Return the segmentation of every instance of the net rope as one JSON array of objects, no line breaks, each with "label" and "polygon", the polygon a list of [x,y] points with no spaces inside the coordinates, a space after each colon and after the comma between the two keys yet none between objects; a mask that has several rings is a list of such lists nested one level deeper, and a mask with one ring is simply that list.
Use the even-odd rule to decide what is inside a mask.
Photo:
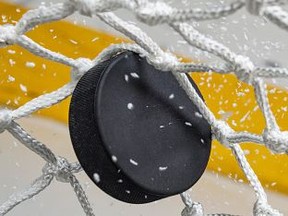
[{"label": "net rope", "polygon": [[[255,192],[256,196],[253,212],[254,216],[282,215],[278,210],[274,209],[269,205],[266,194],[259,180],[247,161],[240,144],[244,142],[250,142],[264,145],[275,154],[288,154],[288,131],[281,131],[270,108],[266,87],[265,78],[288,78],[288,69],[280,67],[265,67],[257,66],[247,57],[233,52],[229,48],[205,35],[200,32],[188,22],[197,22],[216,19],[230,15],[241,9],[246,8],[251,14],[263,17],[283,29],[288,31],[288,13],[281,7],[287,4],[288,0],[237,0],[225,5],[215,8],[201,9],[197,8],[185,9],[176,9],[161,1],[135,0],[67,0],[66,2],[44,6],[29,11],[15,24],[0,25],[0,48],[16,44],[26,49],[35,55],[66,65],[71,68],[71,81],[55,91],[42,95],[13,110],[5,108],[0,111],[0,132],[7,131],[24,145],[44,159],[46,163],[42,170],[42,175],[35,180],[31,185],[19,192],[12,194],[5,202],[0,205],[0,216],[4,215],[22,202],[33,197],[48,187],[54,178],[59,182],[70,183],[86,215],[93,216],[93,211],[83,189],[74,175],[82,170],[78,162],[73,163],[69,162],[64,158],[56,155],[44,144],[34,138],[19,125],[16,120],[29,115],[36,111],[55,105],[71,95],[78,81],[85,72],[92,67],[120,52],[127,50],[137,52],[156,68],[164,72],[171,71],[192,102],[197,106],[203,116],[211,126],[214,139],[218,140],[222,144],[231,150]],[[235,74],[238,79],[253,86],[258,105],[265,117],[266,127],[263,134],[255,134],[244,131],[240,132],[234,131],[225,121],[217,119],[196,92],[185,73],[192,72],[196,73],[215,72],[221,74]],[[135,42],[112,45],[104,50],[94,59],[80,58],[74,59],[52,51],[38,44],[24,34],[38,25],[66,18],[77,12],[85,16],[98,18]],[[219,65],[183,63],[173,54],[160,48],[149,36],[134,24],[124,21],[112,12],[118,9],[125,9],[133,13],[140,22],[150,25],[167,24],[183,38],[190,45],[220,58]],[[181,197],[185,206],[181,216],[202,216],[206,215],[201,204],[193,201],[188,193],[184,192]],[[230,214],[209,214],[212,215],[227,216]]]}]

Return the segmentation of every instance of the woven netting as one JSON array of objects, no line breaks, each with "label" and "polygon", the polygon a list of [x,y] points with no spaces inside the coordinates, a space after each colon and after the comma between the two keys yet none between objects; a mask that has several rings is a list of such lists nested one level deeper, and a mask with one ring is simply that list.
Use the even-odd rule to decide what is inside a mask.
[{"label": "woven netting", "polygon": [[[0,111],[0,132],[7,131],[32,151],[39,155],[47,162],[42,171],[42,175],[35,180],[27,189],[12,195],[0,207],[0,215],[4,215],[16,206],[39,193],[49,186],[53,179],[63,182],[70,183],[86,215],[94,215],[93,211],[83,189],[74,174],[82,170],[79,162],[71,163],[64,158],[56,155],[45,145],[34,138],[21,127],[16,121],[41,109],[47,108],[60,102],[70,96],[82,75],[92,67],[120,52],[128,50],[138,53],[147,59],[150,64],[164,72],[169,71],[173,74],[190,99],[198,108],[203,116],[211,126],[214,138],[231,150],[254,190],[257,198],[253,210],[253,215],[283,215],[277,210],[272,208],[268,203],[266,194],[258,179],[246,159],[240,144],[246,142],[250,142],[264,145],[275,154],[288,154],[288,131],[281,131],[270,108],[264,78],[275,78],[288,77],[288,68],[256,66],[248,57],[237,54],[222,44],[201,33],[188,22],[197,22],[216,19],[230,15],[241,9],[246,8],[251,14],[264,17],[284,30],[288,30],[288,13],[284,11],[282,6],[288,3],[286,0],[237,0],[228,4],[212,9],[176,9],[163,2],[142,0],[67,0],[66,2],[44,6],[29,11],[14,25],[0,25],[0,48],[16,44],[36,55],[71,67],[71,81],[55,91],[42,95],[13,110],[7,108]],[[234,131],[225,121],[217,119],[195,91],[185,74],[192,71],[198,73],[213,72],[223,74],[233,73],[240,80],[253,86],[258,105],[262,112],[265,119],[266,126],[262,134],[253,134],[245,131],[239,132]],[[85,16],[96,17],[125,35],[136,43],[124,43],[111,46],[104,50],[94,59],[81,58],[73,59],[47,49],[24,35],[36,26],[45,23],[63,19],[77,12]],[[219,57],[222,61],[217,65],[186,63],[181,62],[174,54],[163,50],[144,32],[134,24],[122,20],[112,12],[121,8],[133,12],[139,21],[149,25],[165,24],[170,26],[172,30],[178,33],[189,45]],[[182,193],[181,197],[185,205],[182,216],[205,216],[201,203],[193,202],[188,193]],[[228,214],[213,214],[217,215],[230,215]]]}]

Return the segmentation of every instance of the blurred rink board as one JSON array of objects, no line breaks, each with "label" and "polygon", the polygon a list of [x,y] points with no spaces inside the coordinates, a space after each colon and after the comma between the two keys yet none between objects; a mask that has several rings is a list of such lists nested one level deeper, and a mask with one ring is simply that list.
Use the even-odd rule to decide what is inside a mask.
[{"label": "blurred rink board", "polygon": [[[0,50],[0,105],[6,107],[15,108],[44,93],[50,92],[60,87],[70,80],[70,68],[33,55],[19,46],[9,46]],[[208,106],[217,117],[226,120],[234,130],[245,130],[255,133],[261,133],[265,126],[263,117],[256,103],[252,88],[246,84],[241,82],[233,75],[220,75],[212,73],[199,74],[191,73],[192,78],[194,79],[203,95]],[[214,141],[210,160],[208,168],[212,173],[207,173],[196,186],[200,195],[192,196],[197,200],[198,196],[207,212],[226,212],[238,214],[242,212],[246,216],[251,210],[254,198],[251,194],[247,201],[250,205],[248,211],[238,205],[239,197],[246,199],[244,195],[253,189],[242,185],[246,180],[230,150]],[[81,26],[65,21],[58,21],[40,26],[31,31],[27,35],[36,42],[49,49],[74,58],[84,57],[93,58],[111,44],[120,43],[127,40],[111,34]],[[288,202],[288,155],[275,155],[271,153],[263,146],[248,143],[243,145],[248,161],[267,190],[275,191],[268,194],[269,200],[274,199],[270,202],[275,208],[279,207],[282,212],[288,214],[286,206]],[[62,140],[54,140],[53,136],[59,136],[54,128],[63,127],[59,122],[67,124],[69,99],[37,113],[43,119],[35,118],[22,120],[28,131],[33,129],[32,134],[37,138],[42,138],[45,144],[57,154],[63,153],[76,159],[72,149],[67,130],[63,129],[59,130],[64,132]],[[21,158],[21,151],[12,157],[13,153],[13,147],[3,148],[14,144],[6,133],[4,138],[1,134],[1,143],[10,141],[9,145],[0,145],[1,174],[0,191],[0,201],[3,202],[7,196],[3,197],[1,184],[9,183],[16,175],[17,181],[26,181],[21,186],[23,187],[40,175],[42,164],[38,167],[36,156],[23,149],[23,158],[28,157],[31,162],[35,159],[35,175],[28,175],[33,167],[26,167],[20,163],[16,167],[21,166],[21,172],[13,172],[6,167],[4,157],[12,164],[12,159]],[[284,88],[269,86],[269,100],[281,130],[288,130],[288,92]],[[26,10],[18,5],[6,4],[0,0],[0,24],[15,23]],[[94,198],[93,194],[88,192],[88,196],[95,207],[95,214],[100,209],[97,203],[99,198]],[[168,212],[170,216],[178,214],[181,210],[180,202],[175,201],[178,206],[175,212],[169,211],[163,206],[162,210]],[[154,209],[154,213],[150,212],[146,215],[165,215]],[[203,193],[209,194],[212,198],[206,202],[201,199],[206,199]],[[107,207],[112,203],[110,199],[106,197]],[[47,124],[53,124],[47,128],[40,129]],[[220,175],[230,178],[229,180],[222,177],[215,178]],[[101,215],[106,212],[101,207]],[[47,117],[57,121],[45,120]],[[239,186],[236,186],[233,182],[239,182]],[[8,150],[10,157],[5,157]],[[71,192],[71,199],[76,199]],[[143,212],[150,211],[143,208]],[[84,179],[89,180],[81,173]],[[279,196],[273,193],[280,192]],[[242,200],[244,207],[246,201]],[[184,61],[190,61],[184,57]],[[6,176],[3,180],[1,175]],[[30,213],[34,215],[31,208]],[[94,188],[91,184],[89,187]]]}]

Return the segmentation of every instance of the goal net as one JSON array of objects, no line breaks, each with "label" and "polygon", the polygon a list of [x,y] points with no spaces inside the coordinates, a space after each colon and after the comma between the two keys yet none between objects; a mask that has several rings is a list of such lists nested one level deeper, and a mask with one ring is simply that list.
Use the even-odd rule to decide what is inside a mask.
[{"label": "goal net", "polygon": [[[71,67],[71,80],[59,89],[42,95],[13,110],[4,107],[0,112],[0,132],[7,131],[29,149],[45,160],[46,164],[42,170],[42,174],[26,189],[11,195],[8,200],[0,205],[0,215],[4,215],[21,203],[31,198],[47,188],[54,179],[71,185],[86,215],[95,215],[82,187],[74,174],[83,170],[78,162],[72,163],[63,157],[55,155],[46,145],[34,138],[23,128],[17,123],[18,119],[30,115],[38,110],[50,107],[64,100],[71,95],[78,81],[89,69],[119,53],[127,50],[135,52],[146,58],[148,62],[156,68],[164,72],[171,71],[192,102],[197,106],[203,116],[211,126],[213,137],[230,150],[238,161],[239,166],[243,171],[255,192],[257,198],[253,210],[253,215],[282,215],[278,210],[269,205],[266,194],[259,180],[249,164],[241,147],[241,143],[249,142],[265,146],[272,152],[276,154],[288,154],[288,131],[282,131],[276,121],[275,116],[271,110],[267,94],[266,78],[288,78],[288,69],[280,67],[266,67],[258,66],[247,57],[236,53],[224,45],[200,32],[192,23],[217,19],[231,15],[237,11],[246,9],[255,16],[262,16],[280,28],[288,31],[288,13],[281,7],[288,3],[284,0],[236,0],[222,7],[202,9],[193,8],[185,9],[177,9],[162,1],[134,0],[67,0],[66,2],[44,6],[29,11],[18,21],[14,24],[0,25],[0,48],[16,44],[22,47],[35,55]],[[253,87],[258,105],[265,119],[266,126],[261,134],[256,134],[245,131],[235,131],[224,121],[217,118],[196,92],[185,74],[190,73],[204,73],[233,74],[241,81],[247,83]],[[135,43],[124,43],[112,45],[105,49],[94,59],[82,58],[74,59],[57,52],[48,49],[25,35],[37,26],[46,23],[63,19],[77,12],[84,16],[98,18],[133,41]],[[134,14],[139,21],[151,26],[160,25],[168,25],[173,31],[178,33],[190,46],[206,52],[221,59],[217,65],[205,63],[184,63],[174,54],[164,50],[143,31],[133,23],[125,21],[112,12],[120,9],[124,9]],[[201,216],[206,215],[201,204],[191,199],[188,193],[179,194],[185,205],[182,216]],[[230,215],[221,213],[212,215]]]}]

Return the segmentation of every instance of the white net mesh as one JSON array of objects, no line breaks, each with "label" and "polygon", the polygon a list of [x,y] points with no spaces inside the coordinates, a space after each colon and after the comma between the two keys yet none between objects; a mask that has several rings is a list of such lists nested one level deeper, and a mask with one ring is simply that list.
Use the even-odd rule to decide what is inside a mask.
[{"label": "white net mesh", "polygon": [[[0,25],[0,48],[16,44],[36,55],[71,67],[71,81],[62,87],[50,93],[44,94],[13,110],[3,109],[0,113],[0,131],[2,132],[6,130],[27,147],[44,159],[48,163],[43,167],[42,175],[33,182],[28,188],[9,197],[7,201],[0,205],[0,215],[4,215],[20,203],[31,198],[45,189],[55,177],[58,181],[70,183],[86,215],[94,215],[85,193],[74,174],[82,170],[78,162],[70,163],[65,158],[57,156],[42,143],[31,136],[15,121],[36,111],[52,106],[67,98],[72,92],[81,76],[91,67],[124,50],[130,50],[138,53],[147,59],[150,64],[163,71],[171,71],[191,100],[199,109],[203,117],[208,121],[212,128],[214,138],[231,150],[255,192],[257,200],[254,205],[253,214],[258,216],[263,215],[282,215],[279,211],[272,208],[268,203],[266,194],[257,177],[248,163],[240,146],[244,142],[251,142],[264,145],[273,152],[279,154],[288,154],[288,131],[281,131],[270,108],[264,78],[283,78],[288,76],[288,69],[276,67],[258,67],[246,57],[232,52],[229,48],[197,31],[198,30],[186,21],[199,22],[205,20],[211,20],[227,16],[245,7],[252,14],[265,17],[273,23],[283,29],[288,30],[288,14],[281,6],[287,4],[287,0],[237,0],[228,5],[223,6],[216,9],[176,9],[163,2],[152,2],[145,0],[67,0],[67,2],[40,7],[29,11],[14,25]],[[239,132],[234,131],[225,121],[218,120],[198,95],[184,74],[192,71],[202,73],[211,71],[222,74],[234,73],[240,80],[253,86],[258,104],[265,118],[266,126],[263,134],[253,134],[245,131]],[[24,35],[36,26],[45,23],[63,19],[76,12],[86,16],[97,17],[135,42],[131,44],[125,43],[110,46],[93,60],[83,58],[73,59],[47,49]],[[221,58],[222,62],[217,65],[186,63],[180,62],[174,54],[163,50],[147,35],[133,24],[124,21],[111,12],[120,8],[128,10],[136,15],[138,20],[149,25],[167,24],[175,31],[179,33],[189,45]],[[182,216],[201,216],[205,215],[201,204],[192,201],[188,193],[182,193],[181,197],[186,207],[182,212]],[[214,214],[218,215],[228,215],[226,214]]]}]

